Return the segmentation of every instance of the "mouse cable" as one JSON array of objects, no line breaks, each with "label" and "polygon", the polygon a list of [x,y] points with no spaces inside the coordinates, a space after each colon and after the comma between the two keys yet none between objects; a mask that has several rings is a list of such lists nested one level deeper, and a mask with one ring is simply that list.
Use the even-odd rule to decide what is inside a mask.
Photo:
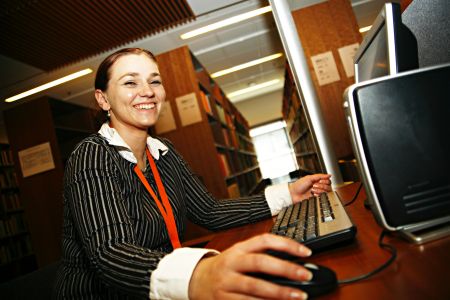
[{"label": "mouse cable", "polygon": [[378,267],[374,270],[370,272],[356,277],[340,280],[339,279],[338,284],[344,284],[353,283],[361,280],[366,279],[376,274],[385,269],[396,259],[397,255],[397,251],[395,247],[391,245],[383,243],[383,239],[384,237],[388,232],[387,230],[383,230],[380,235],[378,243],[380,248],[381,248],[391,253],[391,256],[385,263]]},{"label": "mouse cable", "polygon": [[360,182],[359,186],[353,198],[349,201],[344,204],[340,195],[338,194],[340,193],[336,193],[336,194],[343,206],[347,206],[353,203],[357,198],[360,192],[362,187],[362,183]]},{"label": "mouse cable", "polygon": [[363,184],[360,182],[359,186],[353,198],[349,201],[344,204],[343,205],[343,206],[347,206],[353,203],[357,198],[362,188]]}]

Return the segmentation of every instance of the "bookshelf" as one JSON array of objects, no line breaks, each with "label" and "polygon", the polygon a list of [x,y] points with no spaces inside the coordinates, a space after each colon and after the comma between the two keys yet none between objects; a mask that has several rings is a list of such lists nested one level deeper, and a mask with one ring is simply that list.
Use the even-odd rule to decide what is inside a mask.
[{"label": "bookshelf", "polygon": [[282,114],[287,126],[286,130],[289,134],[290,140],[295,152],[300,176],[323,172],[313,140],[312,134],[301,102],[295,84],[291,71],[287,64],[285,72],[285,83],[283,92],[282,109]]},{"label": "bookshelf", "polygon": [[[230,101],[201,64],[185,46],[156,56],[167,94],[167,101],[166,105],[170,105],[176,129],[162,133],[152,129],[152,134],[167,138],[172,142],[212,194],[218,198],[234,198],[251,194],[261,180],[261,176],[254,147],[249,134],[249,124],[242,115]],[[183,125],[183,118],[177,105],[178,98],[190,93],[194,93],[200,116],[197,122],[187,125]]]},{"label": "bookshelf", "polygon": [[36,260],[33,251],[27,224],[24,215],[24,206],[21,200],[11,151],[9,145],[1,144],[0,147],[0,244],[0,282],[6,281],[36,269]]},{"label": "bookshelf", "polygon": [[[75,145],[85,137],[97,130],[94,121],[94,110],[48,97],[41,97],[36,99],[22,103],[4,111],[4,118],[10,146],[10,151],[17,180],[18,189],[20,193],[20,203],[19,207],[23,208],[24,223],[28,226],[29,237],[38,268],[40,268],[59,260],[61,255],[62,205],[64,165]],[[24,176],[19,160],[19,152],[44,143],[48,143],[54,167],[44,171],[28,176]]]}]

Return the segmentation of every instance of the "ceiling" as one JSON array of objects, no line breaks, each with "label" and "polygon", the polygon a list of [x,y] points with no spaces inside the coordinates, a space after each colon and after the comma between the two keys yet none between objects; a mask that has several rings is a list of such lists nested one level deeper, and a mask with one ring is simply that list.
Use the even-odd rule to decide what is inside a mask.
[{"label": "ceiling", "polygon": [[[118,0],[112,1],[105,0],[89,1],[74,0],[70,1],[62,1],[42,0],[38,1],[20,0],[8,0],[0,2],[2,24],[9,30],[1,30],[0,35],[2,42],[0,46],[0,53],[48,72],[85,59],[97,54],[137,40],[143,37],[161,32],[167,29],[194,19],[194,15],[187,1],[154,1],[153,5],[149,5],[147,0],[123,1]],[[159,17],[146,18],[150,15]]]},{"label": "ceiling", "polygon": [[[268,1],[260,0],[239,1],[235,0],[216,0],[212,1],[196,0],[135,0],[131,1],[109,0],[86,1],[82,0],[61,1],[49,0],[4,0],[0,2],[1,15],[0,78],[0,110],[7,108],[45,94],[62,100],[93,107],[93,73],[12,104],[3,102],[5,98],[87,67],[95,69],[104,57],[115,50],[124,46],[143,47],[157,54],[182,46],[187,45],[207,70],[211,73],[278,52],[283,50],[272,15],[268,13],[188,40],[182,40],[179,36],[186,32],[217,21],[267,5]],[[265,81],[284,78],[285,57],[214,79],[226,94]],[[363,27],[371,24],[386,0],[351,0],[359,26]],[[322,0],[287,0],[293,10],[324,1]],[[260,89],[257,93],[266,93],[283,87],[282,81],[277,85],[264,89]],[[233,101],[242,101],[249,97],[256,97],[256,93],[231,99]]]}]

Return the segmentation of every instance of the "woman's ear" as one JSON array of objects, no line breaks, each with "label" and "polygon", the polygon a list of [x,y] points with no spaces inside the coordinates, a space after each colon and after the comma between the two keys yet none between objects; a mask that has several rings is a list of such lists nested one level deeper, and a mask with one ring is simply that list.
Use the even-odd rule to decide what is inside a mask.
[{"label": "woman's ear", "polygon": [[96,89],[95,92],[95,97],[100,108],[105,111],[109,111],[111,106],[110,105],[104,92],[99,89]]}]

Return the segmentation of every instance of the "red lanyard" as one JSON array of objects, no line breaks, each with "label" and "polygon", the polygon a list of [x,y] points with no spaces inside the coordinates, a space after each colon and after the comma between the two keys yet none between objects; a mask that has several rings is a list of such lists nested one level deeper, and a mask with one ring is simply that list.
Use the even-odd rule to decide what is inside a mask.
[{"label": "red lanyard", "polygon": [[146,154],[150,164],[157,186],[159,194],[162,199],[162,204],[144,176],[142,172],[136,164],[134,170],[156,203],[158,208],[162,215],[164,219],[166,225],[173,249],[180,248],[181,246],[179,239],[176,225],[171,206],[168,199],[167,195],[154,161],[147,147],[146,150]]}]

